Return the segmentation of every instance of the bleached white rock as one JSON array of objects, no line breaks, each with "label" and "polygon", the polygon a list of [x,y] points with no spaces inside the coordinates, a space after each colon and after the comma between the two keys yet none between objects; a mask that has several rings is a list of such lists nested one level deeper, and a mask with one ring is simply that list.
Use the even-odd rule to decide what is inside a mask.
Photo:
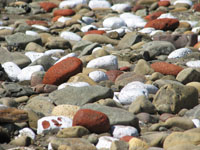
[{"label": "bleached white rock", "polygon": [[194,27],[193,29],[192,27],[192,32],[197,33],[197,34],[200,33],[200,27]]},{"label": "bleached white rock", "polygon": [[100,8],[111,8],[111,4],[107,1],[103,0],[91,0],[88,5],[91,9]]},{"label": "bleached white rock", "polygon": [[175,5],[179,3],[187,4],[191,6],[193,5],[192,1],[190,0],[177,0],[172,4]]},{"label": "bleached white rock", "polygon": [[106,33],[115,32],[117,32],[118,33],[120,37],[124,35],[125,33],[125,28],[119,28],[117,29],[106,31]]},{"label": "bleached white rock", "polygon": [[185,56],[192,52],[192,50],[188,48],[181,48],[176,50],[175,50],[168,55],[168,58],[180,58]]},{"label": "bleached white rock", "polygon": [[17,77],[19,81],[30,80],[31,80],[31,77],[32,73],[39,71],[44,71],[44,70],[43,66],[39,65],[34,65],[36,66],[29,66],[22,69],[20,73],[19,73]]},{"label": "bleached white rock", "polygon": [[41,53],[32,51],[30,52],[26,52],[25,54],[31,61],[32,62],[33,62],[39,58],[45,55],[43,54],[45,53]]},{"label": "bleached white rock", "polygon": [[75,53],[70,53],[60,58],[55,64],[67,58],[72,57],[77,57],[77,54]]},{"label": "bleached white rock", "polygon": [[156,31],[152,31],[150,34],[151,37],[158,33],[160,33],[160,34],[164,32],[165,31],[159,30],[154,30]]},{"label": "bleached white rock", "polygon": [[7,109],[9,107],[5,105],[3,105],[5,104],[0,104],[0,110]]},{"label": "bleached white rock", "polygon": [[61,37],[67,40],[78,41],[82,40],[81,39],[81,37],[77,34],[72,32],[64,31],[62,33],[61,31],[60,37]]},{"label": "bleached white rock", "polygon": [[27,136],[31,138],[33,140],[34,140],[36,135],[35,134],[32,130],[32,129],[25,127],[27,128],[24,128],[20,130],[19,129],[19,133],[18,137],[23,136]]},{"label": "bleached white rock", "polygon": [[37,32],[28,30],[24,33],[27,35],[35,36],[39,36],[39,34]]},{"label": "bleached white rock", "polygon": [[62,16],[58,18],[57,22],[60,22],[65,23],[67,21],[73,19],[69,17],[67,17]]},{"label": "bleached white rock", "polygon": [[59,7],[60,8],[65,8],[66,7],[73,8],[80,4],[87,4],[87,0],[67,0],[60,2]]},{"label": "bleached white rock", "polygon": [[19,68],[19,66],[12,62],[7,62],[3,64],[2,65],[2,66],[7,74],[10,80],[15,81],[17,81],[17,77],[20,72],[21,72],[21,68]]},{"label": "bleached white rock", "polygon": [[139,136],[138,130],[134,127],[130,126],[118,125],[113,125],[111,128],[111,130],[113,137],[120,139],[121,138],[124,136],[135,136],[133,137]]},{"label": "bleached white rock", "polygon": [[99,68],[109,70],[114,70],[118,69],[118,61],[116,56],[112,55],[106,55],[108,56],[104,56],[96,58],[92,60],[88,63],[86,67],[89,68]]},{"label": "bleached white rock", "polygon": [[32,27],[40,30],[48,32],[49,30],[50,29],[44,26],[35,24],[36,25],[32,25]]},{"label": "bleached white rock", "polygon": [[192,119],[193,122],[196,128],[199,128],[200,126],[200,120],[198,119]]},{"label": "bleached white rock", "polygon": [[175,19],[177,18],[170,13],[164,13],[166,14],[162,14],[156,19],[167,18]]},{"label": "bleached white rock", "polygon": [[126,3],[118,3],[120,4],[115,4],[110,8],[113,10],[118,12],[119,13],[130,11],[132,7],[130,4]]},{"label": "bleached white rock", "polygon": [[82,32],[88,32],[90,30],[96,30],[98,28],[94,25],[85,25],[87,26],[83,26],[81,29]]},{"label": "bleached white rock", "polygon": [[103,22],[103,26],[106,28],[108,28],[117,29],[122,27],[127,25],[126,24],[124,20],[119,17],[110,17],[108,18],[106,18]]},{"label": "bleached white rock", "polygon": [[63,49],[51,49],[46,51],[45,50],[44,55],[51,55],[56,53],[60,53],[61,54],[65,52]]},{"label": "bleached white rock", "polygon": [[10,30],[14,30],[14,28],[13,27],[5,26],[0,26],[0,30],[5,29]]},{"label": "bleached white rock", "polygon": [[86,82],[71,82],[67,83],[64,83],[58,86],[58,90],[65,88],[67,86],[80,87],[90,86],[90,84]]},{"label": "bleached white rock", "polygon": [[193,68],[200,68],[200,60],[196,60],[194,61],[188,61],[186,64],[186,66]]},{"label": "bleached white rock", "polygon": [[72,127],[72,119],[69,118],[64,116],[47,116],[49,117],[44,117],[38,120],[37,125],[37,134],[45,133],[50,132],[56,132],[61,129],[69,127]]},{"label": "bleached white rock", "polygon": [[110,149],[111,145],[113,141],[118,141],[119,139],[112,137],[107,136],[103,136],[101,137],[100,137],[96,146],[97,149],[102,149],[100,148],[104,149],[102,148]]},{"label": "bleached white rock", "polygon": [[96,50],[97,51],[101,49],[103,48],[101,47],[97,47],[93,49],[92,52],[93,54]]},{"label": "bleached white rock", "polygon": [[90,24],[96,21],[94,20],[96,19],[90,18],[92,17],[83,16],[82,19],[83,22],[89,25]]},{"label": "bleached white rock", "polygon": [[149,28],[144,28],[138,31],[138,32],[146,34],[150,34],[154,31],[156,30],[153,28],[147,27]]},{"label": "bleached white rock", "polygon": [[105,72],[101,71],[93,71],[89,73],[89,77],[96,82],[105,81],[103,80],[108,80],[108,77]]}]

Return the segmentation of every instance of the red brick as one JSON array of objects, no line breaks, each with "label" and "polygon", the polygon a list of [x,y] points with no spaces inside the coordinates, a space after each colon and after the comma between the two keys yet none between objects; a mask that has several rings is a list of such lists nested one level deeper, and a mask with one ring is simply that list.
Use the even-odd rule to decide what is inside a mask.
[{"label": "red brick", "polygon": [[170,4],[170,2],[168,1],[159,1],[158,4],[160,6],[168,7]]},{"label": "red brick", "polygon": [[48,26],[48,23],[46,21],[36,20],[27,20],[26,23],[31,26],[32,25],[36,24],[39,25]]},{"label": "red brick", "polygon": [[56,64],[49,68],[49,69],[45,74],[43,80],[43,84],[49,84],[58,85],[62,83],[67,81],[70,77],[78,73],[82,72],[83,65],[80,59],[75,57],[69,57]]},{"label": "red brick", "polygon": [[157,12],[155,12],[146,16],[145,18],[147,21],[151,21],[157,19],[160,15],[164,13],[165,12],[159,11]]},{"label": "red brick", "polygon": [[152,64],[151,65],[151,66],[154,70],[155,72],[159,72],[165,75],[172,75],[176,76],[179,72],[183,70],[183,68],[179,66],[172,64],[171,64],[164,62],[156,62]]},{"label": "red brick", "polygon": [[120,138],[120,140],[127,142],[128,142],[134,137],[132,136],[122,136],[124,137]]},{"label": "red brick", "polygon": [[200,12],[200,3],[196,3],[198,4],[194,4],[193,7],[194,10]]},{"label": "red brick", "polygon": [[121,74],[124,73],[122,71],[118,70],[110,70],[106,72],[106,74],[108,77],[110,81],[115,82],[116,78]]},{"label": "red brick", "polygon": [[49,2],[41,2],[40,5],[41,9],[42,8],[47,12],[51,12],[54,8],[58,7],[55,3]]},{"label": "red brick", "polygon": [[75,14],[75,11],[71,9],[57,9],[59,10],[55,10],[53,13],[54,18],[56,16],[71,16]]},{"label": "red brick", "polygon": [[97,111],[89,109],[82,109],[78,111],[77,112],[73,119],[73,126],[82,126],[88,129],[91,132],[100,134],[98,133],[101,133],[108,132],[110,128],[109,118],[104,113]]},{"label": "red brick", "polygon": [[101,34],[101,35],[105,33],[107,33],[103,30],[91,30],[87,32],[85,32],[85,35],[90,34]]}]

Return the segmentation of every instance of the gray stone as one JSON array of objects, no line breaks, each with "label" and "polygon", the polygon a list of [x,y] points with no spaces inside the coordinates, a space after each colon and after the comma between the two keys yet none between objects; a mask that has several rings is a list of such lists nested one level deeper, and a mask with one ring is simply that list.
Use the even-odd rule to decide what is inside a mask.
[{"label": "gray stone", "polygon": [[26,23],[22,23],[21,25],[20,23],[14,31],[15,32],[23,32],[24,33],[28,30],[32,30],[32,27],[30,26]]},{"label": "gray stone", "polygon": [[128,150],[129,148],[129,146],[127,142],[119,140],[120,141],[113,141],[111,145],[110,150]]},{"label": "gray stone", "polygon": [[72,48],[72,51],[79,51],[80,50],[81,51],[86,47],[91,44],[93,43],[89,41],[81,41],[77,42]]},{"label": "gray stone", "polygon": [[0,141],[1,144],[6,142],[7,144],[9,142],[11,137],[10,136],[10,132],[12,131],[7,130],[9,129],[3,128],[1,125],[0,128],[0,138],[1,136]]},{"label": "gray stone", "polygon": [[45,45],[46,48],[49,49],[65,49],[70,48],[71,50],[71,46],[70,42],[60,37],[52,37],[48,38],[48,41]]},{"label": "gray stone", "polygon": [[158,111],[164,113],[162,112],[171,113],[177,113],[183,108],[191,109],[192,108],[198,104],[198,92],[196,88],[190,86],[186,86],[177,84],[169,84],[160,88],[158,92],[156,94],[153,100],[153,103],[157,110]]},{"label": "gray stone", "polygon": [[101,46],[97,43],[93,43],[85,47],[79,56],[80,57],[85,56],[83,55],[88,55],[92,54],[92,50],[95,48]]},{"label": "gray stone", "polygon": [[139,9],[141,10],[137,10],[135,14],[138,16],[144,17],[148,15],[148,13],[147,9]]},{"label": "gray stone", "polygon": [[25,9],[21,7],[5,7],[6,12],[9,14],[19,14],[17,15],[25,14],[27,12],[26,9]]},{"label": "gray stone", "polygon": [[200,119],[200,104],[191,109],[186,112],[184,116],[185,116],[191,119]]},{"label": "gray stone", "polygon": [[105,87],[97,86],[78,87],[77,87],[68,86],[63,89],[59,90],[57,90],[49,94],[49,97],[53,103],[54,102],[56,105],[65,104],[77,105],[79,106],[83,105],[87,103],[91,103],[97,101],[101,99],[107,98],[111,98],[113,95],[113,93],[111,89]]},{"label": "gray stone", "polygon": [[80,108],[83,109],[90,109],[94,110],[99,111],[107,115],[110,121],[110,124],[113,125],[130,125],[136,127],[140,132],[139,123],[138,125],[138,120],[135,115],[125,110],[118,108],[106,106],[101,105],[97,104],[87,104]]},{"label": "gray stone", "polygon": [[138,74],[147,75],[152,74],[154,71],[151,67],[149,63],[146,61],[142,59],[140,59],[137,63],[134,69],[134,72]]},{"label": "gray stone", "polygon": [[171,80],[159,79],[160,80],[156,80],[154,83],[153,81],[153,85],[159,88],[160,88],[165,85],[168,84],[176,84],[183,85],[183,84],[177,81]]},{"label": "gray stone", "polygon": [[19,47],[23,49],[25,48],[28,43],[33,42],[34,42],[41,45],[42,42],[40,37],[38,36],[33,36],[27,35],[23,33],[18,32],[20,33],[16,33],[12,35],[10,35],[5,37],[6,41],[8,44],[8,45],[13,46]]}]

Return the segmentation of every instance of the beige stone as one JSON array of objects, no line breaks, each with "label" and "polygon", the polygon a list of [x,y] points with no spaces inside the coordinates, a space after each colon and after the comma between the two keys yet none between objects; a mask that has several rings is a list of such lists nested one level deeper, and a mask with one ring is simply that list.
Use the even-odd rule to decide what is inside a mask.
[{"label": "beige stone", "polygon": [[145,150],[149,148],[149,145],[145,142],[137,138],[132,138],[129,142],[129,150]]},{"label": "beige stone", "polygon": [[200,82],[191,82],[185,85],[187,86],[191,86],[195,87],[198,91],[200,94]]},{"label": "beige stone", "polygon": [[149,75],[153,73],[154,71],[151,67],[149,63],[146,61],[142,59],[140,59],[137,63],[134,69],[134,72],[138,74],[147,75]]},{"label": "beige stone", "polygon": [[31,51],[38,52],[42,53],[46,51],[47,50],[38,44],[33,42],[30,42],[30,43],[26,45],[25,50],[26,51]]},{"label": "beige stone", "polygon": [[97,85],[97,83],[90,78],[90,77],[83,73],[80,73],[76,75],[71,77],[68,81],[69,82],[86,82],[91,85]]}]

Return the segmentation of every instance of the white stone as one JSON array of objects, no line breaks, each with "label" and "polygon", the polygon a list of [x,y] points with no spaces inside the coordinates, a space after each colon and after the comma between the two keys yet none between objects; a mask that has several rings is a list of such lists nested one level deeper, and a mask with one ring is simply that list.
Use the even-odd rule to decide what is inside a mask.
[{"label": "white stone", "polygon": [[177,0],[172,4],[175,5],[179,3],[187,4],[191,6],[193,5],[192,1],[190,0]]},{"label": "white stone", "polygon": [[18,137],[23,136],[27,136],[31,138],[33,140],[34,140],[36,135],[35,134],[32,130],[32,129],[25,127],[27,128],[24,128],[20,130],[19,129],[19,133]]},{"label": "white stone", "polygon": [[9,107],[3,104],[0,104],[0,110],[3,110],[9,108]]},{"label": "white stone", "polygon": [[103,22],[103,26],[106,28],[108,28],[117,29],[122,27],[127,25],[126,24],[124,20],[119,17],[110,17],[108,18],[106,18]]},{"label": "white stone", "polygon": [[82,19],[83,22],[87,24],[91,24],[91,23],[95,22],[95,19],[94,19],[90,17],[83,16]]},{"label": "white stone", "polygon": [[48,50],[44,52],[44,55],[50,55],[58,53],[63,54],[65,51],[62,49],[50,49],[52,50]]},{"label": "white stone", "polygon": [[95,29],[96,31],[97,27],[94,25],[85,25],[87,26],[83,26],[81,29],[82,32],[88,32],[90,30],[94,30]]},{"label": "white stone", "polygon": [[2,66],[7,74],[10,80],[14,81],[18,81],[17,80],[18,73],[19,75],[21,71],[21,67],[20,69],[19,66],[12,62],[7,62],[3,64],[2,65]]},{"label": "white stone", "polygon": [[32,73],[39,71],[44,71],[44,70],[43,66],[39,65],[34,65],[36,66],[29,66],[22,69],[20,73],[19,73],[17,77],[19,81],[30,80],[31,80],[31,77]]},{"label": "white stone", "polygon": [[160,33],[160,34],[164,32],[165,31],[159,30],[154,30],[156,31],[152,31],[150,34],[151,37],[155,35],[156,34]]},{"label": "white stone", "polygon": [[41,53],[32,51],[30,52],[26,52],[25,54],[31,61],[32,62],[33,62],[39,58],[45,55],[43,54],[45,53]]},{"label": "white stone", "polygon": [[60,58],[55,64],[67,58],[72,57],[77,57],[77,54],[75,53],[70,53]]},{"label": "white stone", "polygon": [[118,141],[119,139],[112,137],[107,136],[103,136],[101,137],[100,137],[96,146],[97,149],[104,149],[102,148],[110,149],[111,145],[113,141]]},{"label": "white stone", "polygon": [[118,33],[120,37],[124,35],[125,33],[125,28],[119,28],[117,29],[111,30],[109,31],[105,31],[107,32],[105,33],[116,32]]},{"label": "white stone", "polygon": [[198,119],[192,119],[193,122],[196,128],[199,128],[200,126],[200,120]]},{"label": "white stone", "polygon": [[192,32],[197,33],[197,35],[200,31],[200,27],[194,27],[193,29],[192,27]]},{"label": "white stone", "polygon": [[68,86],[79,87],[91,86],[90,85],[90,84],[86,82],[70,82],[68,83],[64,83],[58,86],[58,90],[62,89]]},{"label": "white stone", "polygon": [[138,31],[138,32],[146,34],[150,34],[154,31],[156,30],[153,28],[147,27],[149,28],[144,28]]},{"label": "white stone", "polygon": [[[200,42],[200,35],[198,35],[197,40],[198,38],[198,42]],[[199,50],[200,50],[200,49],[199,48]]]},{"label": "white stone", "polygon": [[180,58],[185,56],[192,52],[192,50],[188,48],[181,48],[176,50],[175,50],[168,55],[168,58]]},{"label": "white stone", "polygon": [[156,19],[167,18],[175,19],[177,18],[170,13],[164,13],[166,14],[162,14]]},{"label": "white stone", "polygon": [[108,56],[104,56],[96,58],[90,61],[89,62],[86,67],[89,68],[99,68],[109,70],[114,70],[118,69],[118,61],[116,56],[112,55],[106,55]]},{"label": "white stone", "polygon": [[194,61],[188,61],[186,64],[186,66],[193,68],[200,68],[200,60],[196,60]]},{"label": "white stone", "polygon": [[115,125],[111,127],[111,131],[113,136],[114,137],[119,139],[125,136],[132,136],[136,137],[139,136],[138,130],[134,127],[130,126],[119,125]]},{"label": "white stone", "polygon": [[80,4],[87,4],[87,0],[67,0],[60,2],[59,7],[60,8],[65,8],[66,7],[73,8]]},{"label": "white stone", "polygon": [[0,30],[5,29],[10,30],[14,30],[14,28],[13,27],[5,26],[0,26]]},{"label": "white stone", "polygon": [[[56,132],[60,130],[61,129],[65,128],[72,127],[72,119],[69,118],[64,116],[47,116],[49,117],[44,117],[38,120],[37,125],[37,134],[45,133],[50,132]],[[47,125],[49,122],[49,127],[45,128],[43,127],[43,123],[44,125],[46,121]]]},{"label": "white stone", "polygon": [[39,34],[37,32],[28,30],[24,33],[27,35],[34,36],[39,36]]},{"label": "white stone", "polygon": [[115,4],[110,8],[113,10],[119,12],[117,13],[127,12],[125,11],[130,11],[132,7],[130,4],[126,3],[118,3],[120,4]]},{"label": "white stone", "polygon": [[33,25],[32,26],[32,27],[40,30],[48,32],[49,30],[50,29],[46,27],[41,25],[35,25],[37,24]]},{"label": "white stone", "polygon": [[72,32],[64,31],[62,33],[61,31],[60,37],[61,37],[67,40],[80,41],[81,39],[81,37],[77,34]]},{"label": "white stone", "polygon": [[65,23],[67,21],[73,19],[69,17],[67,17],[62,16],[58,18],[57,22],[60,22]]},{"label": "white stone", "polygon": [[91,1],[90,1],[88,5],[91,9],[102,8],[111,8],[111,4],[107,1],[103,0],[93,0]]},{"label": "white stone", "polygon": [[103,80],[108,80],[108,77],[105,72],[101,71],[93,71],[89,73],[89,77],[96,82],[105,81]]},{"label": "white stone", "polygon": [[92,52],[93,54],[96,50],[97,51],[101,49],[103,48],[101,47],[97,47],[93,49]]}]

